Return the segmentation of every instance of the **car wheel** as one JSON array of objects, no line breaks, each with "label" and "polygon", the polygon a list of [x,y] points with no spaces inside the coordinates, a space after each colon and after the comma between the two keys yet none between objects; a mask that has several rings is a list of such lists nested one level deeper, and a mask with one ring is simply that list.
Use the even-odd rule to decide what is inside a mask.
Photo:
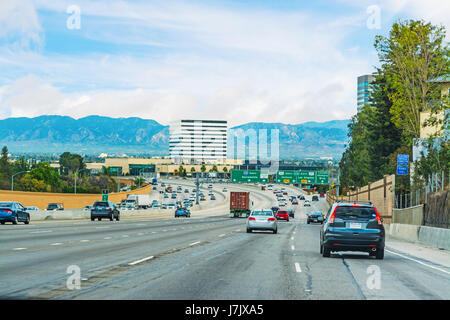
[{"label": "car wheel", "polygon": [[15,225],[19,222],[18,221],[17,214],[16,217],[15,215],[12,223]]},{"label": "car wheel", "polygon": [[98,218],[98,221],[102,221],[102,218]]},{"label": "car wheel", "polygon": [[307,224],[310,224],[310,221],[307,221]]},{"label": "car wheel", "polygon": [[94,221],[96,219],[92,217],[91,216],[91,221]]},{"label": "car wheel", "polygon": [[110,217],[109,216],[110,221],[113,221],[114,220],[114,216],[112,213]]},{"label": "car wheel", "polygon": [[5,223],[3,220],[2,222],[0,222],[3,226]]},{"label": "car wheel", "polygon": [[116,220],[116,221],[120,221],[120,215],[117,215]]},{"label": "car wheel", "polygon": [[330,248],[324,247],[323,246],[323,251],[322,253],[323,257],[330,257],[331,252]]},{"label": "car wheel", "polygon": [[320,245],[320,254],[323,254],[323,245]]},{"label": "car wheel", "polygon": [[273,234],[277,234],[277,229],[275,229],[274,231],[273,229]]},{"label": "car wheel", "polygon": [[384,257],[384,248],[382,249],[377,250],[376,255],[376,259],[383,259]]},{"label": "car wheel", "polygon": [[28,224],[27,225],[30,223],[30,217],[29,214],[24,222],[24,224]]},{"label": "car wheel", "polygon": [[247,228],[247,233],[252,233],[252,230]]}]

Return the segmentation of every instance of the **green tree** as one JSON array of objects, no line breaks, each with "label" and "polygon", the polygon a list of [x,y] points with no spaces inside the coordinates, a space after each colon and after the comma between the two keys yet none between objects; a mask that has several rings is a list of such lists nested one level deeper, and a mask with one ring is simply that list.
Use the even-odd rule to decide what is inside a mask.
[{"label": "green tree", "polygon": [[201,167],[201,171],[204,172],[206,171],[206,166],[203,164]]},{"label": "green tree", "polygon": [[[60,166],[61,173],[65,175],[72,174],[78,170],[80,170],[86,168],[86,164],[85,164],[83,159],[80,155],[76,154],[72,154],[69,152],[63,152],[65,153],[61,154],[59,162]],[[83,171],[80,175],[84,174]]]},{"label": "green tree", "polygon": [[[375,45],[383,68],[390,78],[394,90],[390,94],[390,98],[393,104],[390,110],[394,124],[401,129],[408,144],[411,145],[412,139],[420,137],[420,112],[426,110],[429,102],[439,97],[438,86],[428,81],[450,71],[450,54],[449,45],[445,41],[445,28],[432,25],[423,21],[408,20],[410,21],[399,21],[392,26],[388,37],[376,36]],[[440,111],[435,109],[435,113]]]}]

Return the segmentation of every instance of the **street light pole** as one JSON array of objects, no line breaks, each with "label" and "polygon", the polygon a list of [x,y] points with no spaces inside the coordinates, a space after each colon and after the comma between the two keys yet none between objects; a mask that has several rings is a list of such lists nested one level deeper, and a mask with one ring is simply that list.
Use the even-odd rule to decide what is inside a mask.
[{"label": "street light pole", "polygon": [[20,172],[19,172],[15,174],[12,175],[11,180],[11,191],[14,191],[14,176],[18,175],[19,174],[27,172],[26,173],[31,172],[29,171],[22,171]]}]

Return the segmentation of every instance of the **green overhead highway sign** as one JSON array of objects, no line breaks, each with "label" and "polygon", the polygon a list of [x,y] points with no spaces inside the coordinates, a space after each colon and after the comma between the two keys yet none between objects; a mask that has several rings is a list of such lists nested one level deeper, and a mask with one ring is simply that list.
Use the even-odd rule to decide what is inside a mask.
[{"label": "green overhead highway sign", "polygon": [[276,183],[290,183],[313,184],[329,184],[329,171],[304,171],[300,170],[296,171],[292,170],[278,170],[277,175]]},{"label": "green overhead highway sign", "polygon": [[242,183],[267,183],[268,181],[268,176],[267,172],[258,170],[231,170],[231,182]]}]

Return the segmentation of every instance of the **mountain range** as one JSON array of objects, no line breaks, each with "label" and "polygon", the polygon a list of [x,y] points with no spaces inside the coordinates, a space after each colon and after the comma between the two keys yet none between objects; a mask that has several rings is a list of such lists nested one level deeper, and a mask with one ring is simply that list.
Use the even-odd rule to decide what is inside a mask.
[{"label": "mountain range", "polygon": [[[95,115],[77,119],[66,116],[45,115],[32,118],[21,117],[0,120],[0,145],[6,145],[11,153],[36,153],[57,154],[67,151],[74,153],[97,155],[101,153],[137,155],[153,155],[157,156],[168,155],[169,126],[165,126],[154,120],[135,117],[125,118],[113,118]],[[266,128],[270,140],[271,129],[279,129],[279,151],[281,159],[295,159],[311,157],[329,157],[340,158],[348,139],[348,125],[351,120],[334,120],[326,122],[307,122],[299,124],[267,123],[253,122],[229,128],[228,149],[229,157],[233,157],[233,135],[240,130],[254,130],[258,132]]]}]

